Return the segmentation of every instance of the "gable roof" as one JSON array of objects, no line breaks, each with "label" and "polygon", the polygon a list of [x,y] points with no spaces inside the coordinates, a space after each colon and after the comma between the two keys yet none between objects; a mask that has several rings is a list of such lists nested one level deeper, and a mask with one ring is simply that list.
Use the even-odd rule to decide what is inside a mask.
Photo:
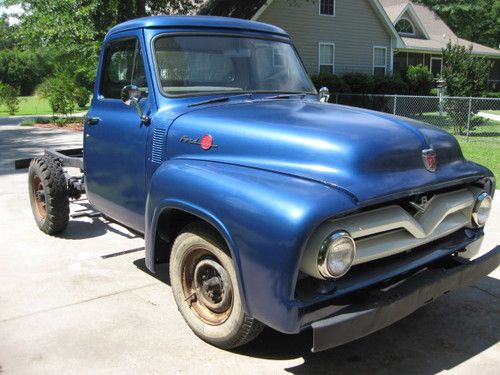
[{"label": "gable roof", "polygon": [[[203,15],[207,15],[233,17],[256,20],[262,13],[274,0],[247,0],[243,1],[225,0],[209,0],[202,4],[196,14]],[[381,20],[384,26],[396,41],[396,46],[401,47],[403,44],[402,39],[395,29],[393,24],[380,3],[379,0],[368,0],[373,7],[374,10]]]},{"label": "gable roof", "polygon": [[492,48],[460,38],[456,35],[440,17],[431,9],[423,5],[413,3],[409,0],[379,0],[392,22],[395,23],[408,10],[413,17],[411,18],[417,18],[426,35],[426,39],[404,36],[401,37],[406,47],[402,49],[408,50],[436,52],[440,52],[445,47],[450,40],[453,43],[468,47],[472,45],[472,52],[476,54],[486,55],[494,57],[500,57],[500,51],[496,49]]}]

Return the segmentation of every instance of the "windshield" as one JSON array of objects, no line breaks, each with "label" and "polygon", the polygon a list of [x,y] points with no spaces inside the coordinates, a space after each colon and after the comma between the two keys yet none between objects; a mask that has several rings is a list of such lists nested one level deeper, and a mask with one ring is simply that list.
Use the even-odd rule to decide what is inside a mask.
[{"label": "windshield", "polygon": [[298,93],[316,93],[314,88],[301,63],[293,47],[289,44],[284,42],[246,37],[184,35],[180,36],[161,36],[154,42],[158,76],[162,90],[168,95],[190,95],[216,93],[269,92]]}]

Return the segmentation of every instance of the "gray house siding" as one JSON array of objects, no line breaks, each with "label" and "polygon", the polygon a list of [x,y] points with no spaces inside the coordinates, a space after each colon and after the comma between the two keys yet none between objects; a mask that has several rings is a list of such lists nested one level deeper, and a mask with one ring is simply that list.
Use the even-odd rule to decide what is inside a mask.
[{"label": "gray house siding", "polygon": [[386,73],[389,74],[391,67],[391,36],[385,27],[368,0],[336,0],[336,16],[319,15],[319,9],[318,0],[310,1],[295,1],[296,5],[286,0],[274,0],[257,19],[260,21],[274,24],[286,30],[290,35],[296,46],[309,74],[318,74],[319,43],[335,43],[335,50],[334,73],[339,74],[354,72],[361,72],[371,74],[373,70],[373,46],[387,47],[386,66]]}]

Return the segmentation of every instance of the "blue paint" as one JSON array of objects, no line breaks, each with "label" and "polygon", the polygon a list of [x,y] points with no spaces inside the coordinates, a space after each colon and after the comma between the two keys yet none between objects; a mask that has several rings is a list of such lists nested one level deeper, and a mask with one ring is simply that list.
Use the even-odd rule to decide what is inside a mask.
[{"label": "blue paint", "polygon": [[[294,295],[301,255],[308,238],[320,223],[331,217],[352,212],[373,202],[381,203],[394,198],[459,184],[493,174],[486,168],[464,160],[458,143],[451,135],[430,125],[381,113],[343,106],[320,103],[316,95],[282,99],[268,99],[272,93],[232,96],[227,101],[194,107],[189,105],[223,95],[207,95],[173,98],[163,96],[158,87],[153,60],[152,41],[155,36],[166,33],[226,33],[288,40],[287,34],[279,28],[257,22],[211,17],[154,17],[130,21],[115,27],[107,34],[103,46],[115,39],[133,37],[138,38],[143,55],[150,95],[139,104],[151,118],[150,126],[143,126],[134,108],[126,106],[118,99],[105,99],[100,95],[98,78],[89,115],[101,118],[98,125],[85,127],[85,169],[88,198],[96,209],[124,224],[145,234],[147,267],[154,271],[156,225],[161,212],[176,208],[198,216],[216,227],[229,245],[237,271],[238,281],[247,313],[277,330],[290,333],[299,331],[302,301]],[[433,174],[423,168],[421,150],[430,147],[437,151],[438,170]],[[198,139],[210,133],[216,146],[205,152],[198,145],[181,142],[183,136]],[[104,51],[100,57],[98,77],[102,74]]]}]

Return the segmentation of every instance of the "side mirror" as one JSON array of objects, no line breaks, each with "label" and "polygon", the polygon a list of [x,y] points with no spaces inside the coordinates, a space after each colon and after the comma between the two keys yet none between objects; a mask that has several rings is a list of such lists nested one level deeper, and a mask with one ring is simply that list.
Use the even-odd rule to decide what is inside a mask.
[{"label": "side mirror", "polygon": [[133,104],[137,111],[140,117],[142,123],[149,124],[150,120],[149,116],[145,115],[142,110],[139,104],[142,94],[140,90],[136,85],[130,84],[131,85],[124,86],[121,91],[121,99],[125,105],[129,106]]},{"label": "side mirror", "polygon": [[330,95],[329,90],[327,87],[321,87],[321,88],[319,91],[319,97],[321,102],[327,103],[329,99]]}]

